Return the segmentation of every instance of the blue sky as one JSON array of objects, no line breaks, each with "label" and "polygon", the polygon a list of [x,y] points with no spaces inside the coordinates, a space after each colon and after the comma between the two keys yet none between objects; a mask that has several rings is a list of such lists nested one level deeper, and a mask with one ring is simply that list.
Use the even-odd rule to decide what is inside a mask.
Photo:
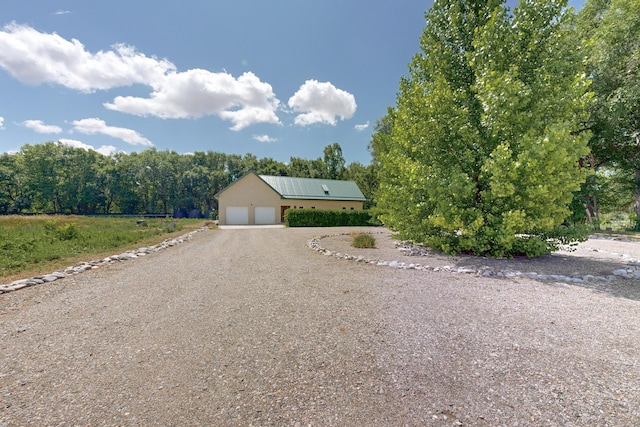
[{"label": "blue sky", "polygon": [[153,147],[185,153],[208,150],[239,154],[249,153],[286,162],[291,157],[321,158],[323,147],[338,141],[348,162],[369,163],[368,143],[376,120],[394,105],[400,77],[407,74],[407,65],[419,48],[419,38],[425,24],[424,13],[433,1],[405,0],[291,0],[287,1],[241,0],[226,1],[210,0],[113,0],[107,1],[23,0],[0,2],[0,152],[17,151],[22,145],[61,140],[65,144],[97,150],[106,154],[116,151],[133,152]]}]

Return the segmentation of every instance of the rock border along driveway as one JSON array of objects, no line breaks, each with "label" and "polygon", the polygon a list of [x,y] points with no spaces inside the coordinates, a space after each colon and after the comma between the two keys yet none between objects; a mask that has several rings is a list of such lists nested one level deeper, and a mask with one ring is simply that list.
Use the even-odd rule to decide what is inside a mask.
[{"label": "rock border along driveway", "polygon": [[[621,256],[627,265],[621,268],[616,268],[608,275],[595,275],[585,272],[568,275],[556,274],[548,274],[530,271],[523,272],[518,270],[508,269],[501,270],[487,266],[479,268],[457,267],[448,265],[442,266],[431,266],[426,264],[401,262],[396,260],[386,260],[360,255],[352,255],[331,250],[322,246],[320,242],[325,239],[340,236],[346,236],[352,234],[348,232],[320,235],[308,242],[309,248],[328,256],[370,265],[385,266],[398,269],[415,270],[429,272],[444,272],[468,274],[486,277],[505,277],[509,278],[524,277],[535,280],[551,281],[569,283],[580,283],[599,281],[610,281],[618,278],[631,279],[640,279],[640,260],[626,254],[610,253],[611,256]],[[395,242],[396,247],[404,256],[419,257],[426,257],[434,253],[427,248],[406,242]],[[387,230],[379,232],[366,232],[370,234],[391,235]],[[597,252],[606,252],[601,250],[585,247],[585,249]]]}]

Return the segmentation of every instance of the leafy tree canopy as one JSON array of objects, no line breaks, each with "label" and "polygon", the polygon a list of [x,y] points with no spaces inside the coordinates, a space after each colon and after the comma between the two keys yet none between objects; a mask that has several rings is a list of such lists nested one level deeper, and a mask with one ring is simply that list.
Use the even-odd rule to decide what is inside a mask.
[{"label": "leafy tree canopy", "polygon": [[593,81],[592,89],[595,95],[595,101],[591,107],[588,126],[592,133],[590,145],[595,160],[594,165],[619,169],[636,177],[635,194],[635,208],[637,217],[640,218],[640,36],[640,0],[588,0],[579,15],[579,32],[587,43],[587,60],[588,72]]},{"label": "leafy tree canopy", "polygon": [[27,213],[58,213],[91,214],[102,213],[201,215],[217,209],[216,193],[250,171],[262,174],[303,177],[348,179],[356,181],[370,200],[376,183],[373,167],[352,163],[346,168],[340,145],[335,142],[324,149],[324,157],[313,160],[292,158],[288,165],[270,158],[258,159],[254,154],[236,155],[208,151],[182,155],[172,151],[159,151],[153,148],[137,153],[117,153],[112,156],[104,156],[93,151],[69,147],[55,142],[25,146],[16,154],[0,154],[0,214]]},{"label": "leafy tree canopy", "polygon": [[565,224],[573,194],[585,179],[587,171],[579,167],[578,160],[587,154],[587,133],[575,134],[577,124],[586,120],[585,112],[590,100],[580,44],[574,35],[572,16],[566,9],[566,2],[551,0],[522,0],[512,12],[498,0],[480,1],[437,0],[426,16],[426,26],[420,41],[421,50],[409,66],[410,76],[401,80],[396,107],[385,117],[372,141],[374,161],[380,164],[380,187],[376,202],[382,212],[381,219],[402,238],[421,242],[448,253],[468,252],[480,255],[511,256],[518,254],[537,256],[557,249],[559,244],[582,238],[583,234]]}]

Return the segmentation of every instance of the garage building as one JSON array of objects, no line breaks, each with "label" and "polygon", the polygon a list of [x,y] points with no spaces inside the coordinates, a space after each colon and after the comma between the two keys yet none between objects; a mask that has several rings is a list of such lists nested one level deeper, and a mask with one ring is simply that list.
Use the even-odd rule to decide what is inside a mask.
[{"label": "garage building", "polygon": [[284,212],[288,209],[296,209],[301,208],[362,210],[363,204],[366,199],[354,181],[286,177],[280,176],[258,175],[251,171],[215,195],[218,200],[218,224],[223,225],[256,225],[279,224],[284,222]]}]

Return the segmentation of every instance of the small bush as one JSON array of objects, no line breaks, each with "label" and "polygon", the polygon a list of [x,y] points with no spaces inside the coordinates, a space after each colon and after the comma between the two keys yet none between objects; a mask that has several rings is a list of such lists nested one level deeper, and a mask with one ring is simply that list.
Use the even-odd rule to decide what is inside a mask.
[{"label": "small bush", "polygon": [[57,227],[56,234],[59,240],[63,241],[67,241],[72,240],[78,238],[79,234],[78,229],[75,223],[71,222],[69,223],[63,224]]},{"label": "small bush", "polygon": [[375,248],[375,238],[369,234],[361,233],[353,237],[352,246],[358,248]]},{"label": "small bush", "polygon": [[53,220],[47,220],[44,225],[44,229],[47,234],[61,241],[69,241],[77,238],[79,234],[78,228],[75,223],[71,222],[60,224]]}]

